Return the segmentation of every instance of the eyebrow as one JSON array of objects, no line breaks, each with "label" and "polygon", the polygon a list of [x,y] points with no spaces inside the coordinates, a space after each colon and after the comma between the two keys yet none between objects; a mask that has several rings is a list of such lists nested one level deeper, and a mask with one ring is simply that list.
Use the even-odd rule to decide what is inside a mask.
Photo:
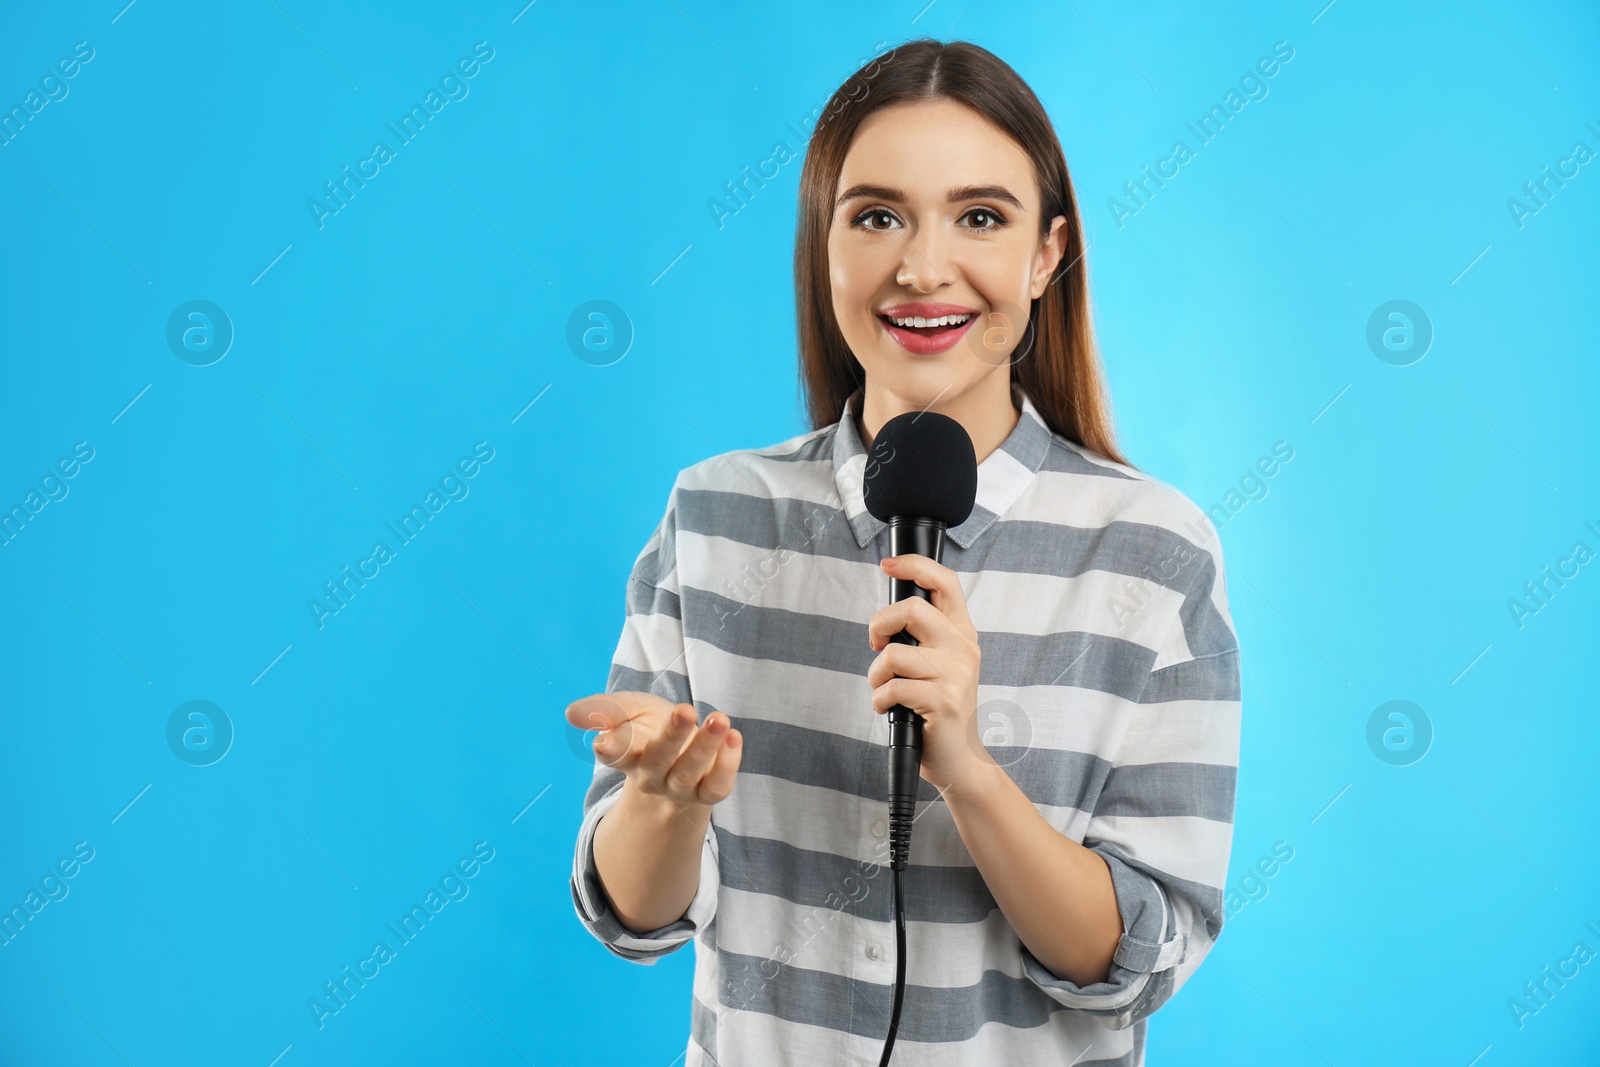
[{"label": "eyebrow", "polygon": [[[986,199],[1000,201],[1011,204],[1019,211],[1026,210],[1020,200],[1001,185],[968,185],[947,190],[947,201],[951,203],[977,199]],[[888,187],[868,184],[858,184],[848,189],[837,199],[835,207],[839,207],[853,199],[867,198],[898,202],[905,202],[907,198],[902,191]]]}]

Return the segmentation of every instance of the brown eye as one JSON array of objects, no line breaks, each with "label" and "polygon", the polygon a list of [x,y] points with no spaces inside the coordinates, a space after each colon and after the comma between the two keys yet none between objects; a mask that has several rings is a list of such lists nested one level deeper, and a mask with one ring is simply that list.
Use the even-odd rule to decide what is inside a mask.
[{"label": "brown eye", "polygon": [[882,218],[893,221],[895,216],[883,209],[868,209],[856,217],[853,225],[875,232],[884,232],[888,227],[880,227],[863,223],[867,220]]},{"label": "brown eye", "polygon": [[973,229],[986,232],[1006,224],[1006,220],[996,212],[985,208],[976,208],[969,211],[965,217],[969,218],[978,217],[985,220],[971,227]]}]

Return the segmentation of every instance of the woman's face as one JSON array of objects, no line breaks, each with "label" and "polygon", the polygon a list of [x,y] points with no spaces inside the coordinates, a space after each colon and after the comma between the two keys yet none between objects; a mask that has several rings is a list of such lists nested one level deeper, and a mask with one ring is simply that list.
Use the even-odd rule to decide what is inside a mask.
[{"label": "woman's face", "polygon": [[[839,180],[828,242],[832,301],[841,332],[872,385],[889,390],[904,407],[955,407],[980,385],[1009,392],[1011,353],[1023,338],[1032,301],[1044,293],[1061,258],[1067,235],[1065,217],[1056,216],[1041,241],[1040,202],[1030,161],[1020,147],[990,122],[957,101],[941,99],[879,109],[860,126],[848,151]],[[953,324],[916,326],[913,316],[928,322],[954,316]]]}]

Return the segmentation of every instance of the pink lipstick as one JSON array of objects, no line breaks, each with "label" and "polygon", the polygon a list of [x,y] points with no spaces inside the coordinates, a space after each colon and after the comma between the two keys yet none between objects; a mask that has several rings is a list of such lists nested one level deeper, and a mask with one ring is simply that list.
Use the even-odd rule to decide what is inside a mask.
[{"label": "pink lipstick", "polygon": [[877,310],[877,317],[891,337],[903,348],[915,354],[925,355],[942,353],[954,347],[978,318],[976,309],[945,303],[903,303]]}]

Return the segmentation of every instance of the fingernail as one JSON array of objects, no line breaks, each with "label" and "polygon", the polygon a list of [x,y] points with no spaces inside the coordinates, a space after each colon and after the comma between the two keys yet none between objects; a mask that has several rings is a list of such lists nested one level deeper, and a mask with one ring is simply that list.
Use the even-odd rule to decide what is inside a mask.
[{"label": "fingernail", "polygon": [[731,732],[726,739],[726,742],[730,748],[736,748],[740,747],[742,740],[741,736],[736,732]]}]

